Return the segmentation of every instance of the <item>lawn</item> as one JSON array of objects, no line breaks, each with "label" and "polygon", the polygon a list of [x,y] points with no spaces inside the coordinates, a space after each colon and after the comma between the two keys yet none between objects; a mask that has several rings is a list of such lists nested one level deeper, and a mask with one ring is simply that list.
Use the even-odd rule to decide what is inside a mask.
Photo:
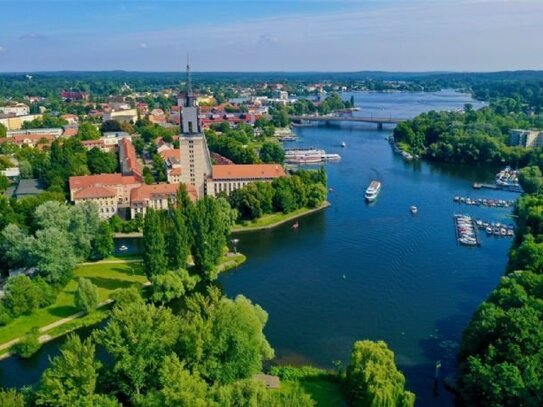
[{"label": "lawn", "polygon": [[10,322],[7,326],[0,328],[0,344],[4,343],[21,336],[28,332],[32,327],[42,327],[64,318],[68,317],[78,312],[74,302],[74,295],[77,285],[77,281],[79,277],[85,277],[92,281],[98,288],[99,301],[102,302],[110,298],[112,292],[118,289],[127,288],[135,284],[140,287],[147,280],[144,274],[140,263],[117,263],[103,264],[99,263],[88,265],[81,265],[75,271],[75,276],[59,294],[54,304],[46,308],[40,309],[29,315],[19,317]]},{"label": "lawn", "polygon": [[306,393],[308,393],[316,403],[316,407],[326,407],[330,406],[339,407],[347,406],[347,402],[343,394],[339,383],[334,381],[328,380],[324,378],[321,379],[313,378],[307,379],[300,379],[297,381],[281,381],[281,388],[288,388],[298,383]]},{"label": "lawn", "polygon": [[274,227],[307,214],[317,211],[329,206],[327,202],[317,208],[302,208],[287,214],[281,212],[265,215],[253,221],[241,225],[239,224],[235,225],[231,232],[241,232]]}]

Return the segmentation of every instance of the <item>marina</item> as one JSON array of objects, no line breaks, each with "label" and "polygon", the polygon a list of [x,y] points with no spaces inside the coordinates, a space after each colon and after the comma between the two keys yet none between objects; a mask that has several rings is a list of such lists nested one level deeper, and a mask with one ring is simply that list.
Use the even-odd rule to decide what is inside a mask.
[{"label": "marina", "polygon": [[487,236],[502,237],[514,237],[516,229],[515,225],[511,224],[505,224],[498,222],[488,222],[480,219],[476,219],[475,224],[480,231],[485,231]]},{"label": "marina", "polygon": [[458,215],[458,214],[454,216],[455,227],[457,242],[462,245],[467,246],[479,246],[480,244],[477,232],[477,228],[475,222],[470,216],[466,215]]},{"label": "marina", "polygon": [[491,208],[511,208],[515,206],[515,200],[492,199],[486,198],[475,198],[460,196],[454,196],[453,201],[459,204],[463,204],[471,206],[481,206]]}]

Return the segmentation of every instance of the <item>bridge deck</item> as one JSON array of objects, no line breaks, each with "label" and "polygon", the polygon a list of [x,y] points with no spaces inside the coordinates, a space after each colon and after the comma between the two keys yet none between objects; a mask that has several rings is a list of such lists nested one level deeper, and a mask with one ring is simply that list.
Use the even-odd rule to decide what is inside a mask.
[{"label": "bridge deck", "polygon": [[398,124],[408,119],[402,118],[396,118],[388,117],[390,118],[368,117],[363,117],[335,116],[300,116],[292,115],[289,117],[293,120],[308,121],[323,121],[327,122],[336,121],[357,122],[361,122],[383,124]]}]

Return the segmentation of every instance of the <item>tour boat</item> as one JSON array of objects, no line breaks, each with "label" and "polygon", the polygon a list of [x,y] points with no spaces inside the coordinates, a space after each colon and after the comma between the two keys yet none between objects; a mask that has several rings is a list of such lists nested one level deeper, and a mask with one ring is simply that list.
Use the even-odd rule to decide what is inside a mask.
[{"label": "tour boat", "polygon": [[365,193],[365,197],[366,201],[371,202],[375,201],[379,193],[381,188],[381,184],[379,181],[373,180],[370,184]]},{"label": "tour boat", "polygon": [[410,210],[412,214],[417,214],[418,212],[418,208],[416,206],[412,206],[411,205]]}]

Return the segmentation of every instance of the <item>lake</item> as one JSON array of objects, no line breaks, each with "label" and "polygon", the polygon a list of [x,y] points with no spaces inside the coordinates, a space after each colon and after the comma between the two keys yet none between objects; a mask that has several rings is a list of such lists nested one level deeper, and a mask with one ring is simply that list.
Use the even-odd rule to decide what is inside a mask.
[{"label": "lake", "polygon": [[[391,134],[391,127],[378,132],[376,124],[345,124],[330,126],[301,127],[295,130],[300,139],[286,147],[316,146],[341,155],[342,161],[327,165],[331,207],[321,212],[301,218],[299,230],[294,231],[289,223],[269,231],[239,234],[239,248],[248,258],[244,265],[221,276],[219,282],[229,297],[242,294],[259,304],[270,314],[265,333],[276,352],[276,362],[298,364],[309,363],[329,368],[337,360],[347,362],[354,341],[361,339],[385,340],[394,351],[398,365],[406,375],[408,388],[417,394],[417,406],[452,406],[453,397],[440,386],[438,396],[433,395],[434,363],[442,360],[441,378],[452,372],[460,335],[474,311],[496,285],[505,268],[511,239],[481,236],[482,244],[478,249],[457,246],[452,216],[456,213],[467,213],[486,220],[511,223],[510,210],[462,206],[452,201],[455,195],[509,199],[514,199],[516,194],[487,190],[474,191],[471,186],[474,181],[492,181],[496,169],[409,162],[394,154],[385,138]],[[466,103],[482,106],[467,95],[446,91],[434,93],[354,93],[356,105],[362,109],[356,115],[388,117],[412,117],[423,111],[459,109]],[[48,356],[57,354],[61,339],[49,343],[29,362],[11,358],[0,362],[2,384],[7,387],[34,383],[47,365]],[[372,178],[382,181],[382,190],[376,202],[370,205],[364,203],[363,194]],[[416,205],[420,211],[414,217],[409,211],[410,205]],[[118,245],[126,244],[132,251],[134,242],[119,240]]]}]

